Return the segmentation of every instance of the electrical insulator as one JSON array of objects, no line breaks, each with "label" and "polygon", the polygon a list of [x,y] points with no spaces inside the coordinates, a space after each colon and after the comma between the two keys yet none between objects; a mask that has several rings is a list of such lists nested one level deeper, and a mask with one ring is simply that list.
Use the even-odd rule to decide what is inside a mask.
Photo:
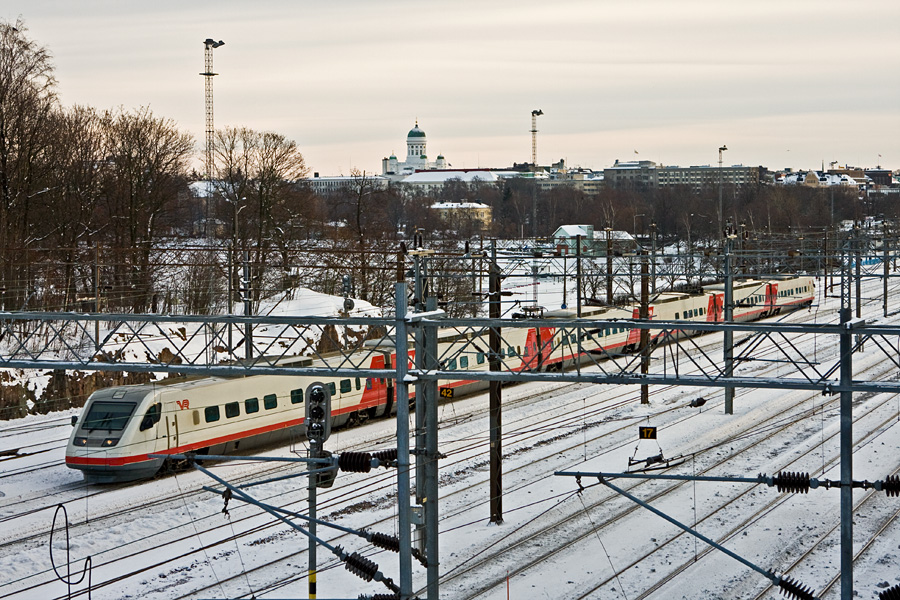
[{"label": "electrical insulator", "polygon": [[[882,488],[886,493],[890,497],[900,496],[900,476],[893,475],[885,478],[882,484]],[[900,591],[898,591],[898,599],[900,599]]]},{"label": "electrical insulator", "polygon": [[372,581],[378,571],[378,565],[372,561],[355,552],[345,557],[345,568],[350,572],[367,581]]},{"label": "electrical insulator", "polygon": [[806,587],[799,582],[790,578],[786,578],[779,581],[778,585],[786,597],[798,600],[814,600],[813,592],[812,588]]},{"label": "electrical insulator", "polygon": [[364,452],[345,452],[340,454],[338,461],[338,465],[341,470],[347,472],[358,472],[367,473],[371,471],[371,467],[372,455]]},{"label": "electrical insulator", "polygon": [[369,541],[375,546],[387,550],[395,552],[399,552],[400,547],[399,538],[391,535],[376,532],[369,535]]},{"label": "electrical insulator", "polygon": [[331,428],[331,397],[328,388],[320,382],[314,382],[307,387],[306,394],[306,405],[305,420],[307,436],[310,442],[322,446],[329,436]]},{"label": "electrical insulator", "polygon": [[398,454],[398,450],[396,448],[392,449],[383,450],[372,453],[372,457],[384,462],[397,460]]},{"label": "electrical insulator", "polygon": [[879,593],[879,600],[900,600],[900,585],[896,585],[884,590]]},{"label": "electrical insulator", "polygon": [[774,484],[779,492],[806,493],[810,490],[810,477],[808,473],[780,472],[774,479]]}]

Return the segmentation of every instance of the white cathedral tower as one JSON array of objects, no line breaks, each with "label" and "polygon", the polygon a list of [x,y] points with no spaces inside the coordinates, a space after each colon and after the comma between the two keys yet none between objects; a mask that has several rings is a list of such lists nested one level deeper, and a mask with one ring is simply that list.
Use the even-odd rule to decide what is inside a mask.
[{"label": "white cathedral tower", "polygon": [[405,162],[399,162],[394,154],[382,160],[383,175],[397,179],[407,176],[419,170],[434,170],[445,169],[450,166],[440,154],[435,161],[429,163],[426,150],[427,140],[425,132],[419,126],[416,119],[415,125],[407,134],[407,154]]}]

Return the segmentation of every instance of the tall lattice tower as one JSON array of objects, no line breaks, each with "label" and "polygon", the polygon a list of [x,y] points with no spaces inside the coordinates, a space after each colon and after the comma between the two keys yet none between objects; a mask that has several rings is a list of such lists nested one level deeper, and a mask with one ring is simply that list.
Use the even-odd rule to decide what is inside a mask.
[{"label": "tall lattice tower", "polygon": [[536,109],[531,112],[532,120],[532,126],[531,130],[532,138],[532,163],[536,172],[537,164],[537,135],[536,121],[538,116],[543,115],[543,111],[540,109]]},{"label": "tall lattice tower", "polygon": [[213,77],[218,74],[213,71],[213,49],[224,45],[224,41],[215,41],[208,37],[203,43],[205,50],[205,71],[199,74],[205,78],[205,119],[206,133],[205,166],[207,185],[207,196],[204,206],[204,232],[208,237],[209,205],[212,192],[214,133],[213,86]]}]

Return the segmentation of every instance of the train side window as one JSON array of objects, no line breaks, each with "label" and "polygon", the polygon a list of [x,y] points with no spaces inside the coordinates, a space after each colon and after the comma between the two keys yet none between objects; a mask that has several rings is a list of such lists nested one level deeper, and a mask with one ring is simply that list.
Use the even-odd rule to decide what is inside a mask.
[{"label": "train side window", "polygon": [[273,409],[277,407],[277,394],[269,394],[264,396],[264,408],[267,410]]},{"label": "train side window", "polygon": [[356,379],[355,377],[355,388],[356,390],[360,390],[361,388],[361,380],[358,376]]},{"label": "train side window", "polygon": [[706,310],[705,308],[701,308],[700,310],[700,314],[702,315],[706,314]]},{"label": "train side window", "polygon": [[336,394],[336,386],[334,382],[329,382],[327,385],[331,396],[335,396]]},{"label": "train side window", "polygon": [[226,418],[231,418],[236,417],[240,415],[240,406],[238,402],[231,402],[226,404],[225,405],[225,412]]},{"label": "train side window", "polygon": [[457,362],[455,358],[451,359],[448,366],[448,370],[456,370],[457,368]]},{"label": "train side window", "polygon": [[461,357],[460,358],[460,367],[464,369],[469,367],[469,360],[467,356],[463,356]]},{"label": "train side window", "polygon": [[516,352],[514,347],[510,346],[507,349],[507,353],[509,357],[514,357],[516,356]]},{"label": "train side window", "polygon": [[352,385],[350,379],[344,379],[340,381],[340,389],[341,393],[347,393],[351,391]]},{"label": "train side window", "polygon": [[522,355],[521,346],[517,346],[516,349],[516,354],[517,356],[521,356]]},{"label": "train side window", "polygon": [[205,421],[208,423],[218,421],[220,418],[220,412],[218,406],[211,406],[205,408]]},{"label": "train side window", "polygon": [[680,312],[676,312],[675,315],[675,320],[679,320],[680,318]]},{"label": "train side window", "polygon": [[245,413],[249,414],[259,412],[259,403],[258,398],[254,397],[255,398],[250,398],[245,400]]},{"label": "train side window", "polygon": [[200,418],[199,411],[197,410],[193,410],[192,413],[192,420],[194,425],[196,426],[200,424]]},{"label": "train side window", "polygon": [[293,404],[299,404],[303,402],[303,389],[301,388],[299,389],[295,389],[291,390],[290,395],[292,405]]},{"label": "train side window", "polygon": [[485,354],[482,352],[478,352],[476,356],[476,363],[479,364],[484,364],[485,360]]},{"label": "train side window", "polygon": [[161,403],[156,403],[150,406],[142,420],[138,430],[143,431],[151,428],[154,425],[159,422],[161,415]]}]

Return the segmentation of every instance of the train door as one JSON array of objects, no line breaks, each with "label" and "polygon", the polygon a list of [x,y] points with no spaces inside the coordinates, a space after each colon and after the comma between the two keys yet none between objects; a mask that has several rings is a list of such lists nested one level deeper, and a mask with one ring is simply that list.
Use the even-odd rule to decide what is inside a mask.
[{"label": "train door", "polygon": [[709,295],[709,300],[707,312],[707,321],[719,322],[723,321],[724,294],[716,294],[714,293]]},{"label": "train door", "polygon": [[199,420],[199,412],[195,410],[191,410],[189,399],[180,399],[173,402],[169,401],[166,412],[168,449],[171,450],[179,447],[180,444],[181,430],[188,421],[193,416],[195,421]]},{"label": "train door", "polygon": [[765,301],[766,309],[766,316],[770,316],[775,314],[776,310],[778,287],[778,283],[770,283],[766,285],[766,297]]},{"label": "train door", "polygon": [[533,328],[528,330],[526,338],[523,360],[522,370],[533,371],[539,371],[543,362],[540,351],[541,341],[541,335],[540,328]]}]

